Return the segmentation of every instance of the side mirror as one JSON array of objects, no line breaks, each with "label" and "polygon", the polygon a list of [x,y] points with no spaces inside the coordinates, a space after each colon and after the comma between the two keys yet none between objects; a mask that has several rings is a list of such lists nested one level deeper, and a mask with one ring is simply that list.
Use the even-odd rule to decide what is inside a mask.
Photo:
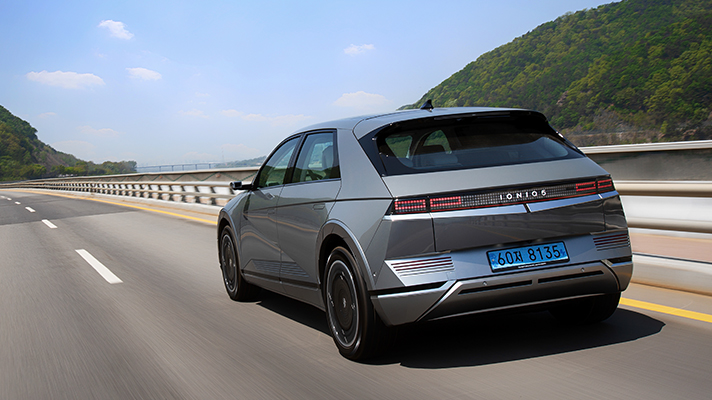
[{"label": "side mirror", "polygon": [[251,190],[252,188],[252,184],[243,184],[242,181],[233,181],[229,183],[230,187],[233,191],[246,190]]}]

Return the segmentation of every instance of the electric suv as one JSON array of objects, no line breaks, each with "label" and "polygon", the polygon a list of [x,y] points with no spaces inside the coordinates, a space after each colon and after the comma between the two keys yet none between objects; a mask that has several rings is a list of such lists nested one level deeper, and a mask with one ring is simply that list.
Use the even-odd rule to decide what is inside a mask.
[{"label": "electric suv", "polygon": [[249,300],[259,287],[306,302],[325,311],[329,330],[342,356],[357,360],[377,354],[388,341],[393,326],[476,313],[535,306],[549,310],[558,319],[572,323],[594,323],[608,318],[617,308],[621,292],[627,288],[634,268],[625,215],[610,175],[551,127],[543,115],[531,110],[491,108],[426,108],[334,121],[311,126],[291,135],[275,148],[250,183],[231,182],[237,195],[221,210],[218,221],[219,258],[226,289],[232,300]]}]

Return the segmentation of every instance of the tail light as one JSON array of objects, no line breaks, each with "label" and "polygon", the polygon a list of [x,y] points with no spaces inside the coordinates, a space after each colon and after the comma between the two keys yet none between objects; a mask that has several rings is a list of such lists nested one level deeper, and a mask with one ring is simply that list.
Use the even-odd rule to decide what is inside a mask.
[{"label": "tail light", "polygon": [[395,214],[402,214],[413,213],[428,212],[427,199],[399,199],[394,202],[394,208]]},{"label": "tail light", "polygon": [[604,178],[606,179],[599,179],[597,182],[597,189],[599,193],[602,193],[611,191],[615,190],[614,187],[612,179],[608,178]]},{"label": "tail light", "polygon": [[575,182],[523,189],[500,190],[484,193],[475,193],[440,195],[419,198],[397,199],[393,202],[392,214],[403,214],[446,211],[489,207],[546,201],[578,197],[608,192],[615,190],[611,177],[606,177],[588,181]]}]

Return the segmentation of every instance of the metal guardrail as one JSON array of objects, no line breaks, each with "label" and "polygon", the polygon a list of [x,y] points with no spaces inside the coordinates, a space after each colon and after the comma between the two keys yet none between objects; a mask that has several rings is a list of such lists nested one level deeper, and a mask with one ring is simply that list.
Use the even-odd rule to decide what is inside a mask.
[{"label": "metal guardrail", "polygon": [[707,150],[712,149],[712,140],[700,140],[698,141],[670,142],[644,143],[634,144],[600,146],[580,147],[581,151],[588,155],[595,154],[635,153],[662,151],[689,150]]},{"label": "metal guardrail", "polygon": [[712,182],[708,181],[694,182],[664,181],[615,181],[615,188],[621,195],[628,196],[653,196],[676,197],[712,197]]},{"label": "metal guardrail", "polygon": [[189,182],[177,184],[170,183],[166,184],[162,183],[128,182],[116,183],[94,182],[48,182],[44,183],[20,186],[20,188],[43,189],[93,193],[120,196],[146,198],[187,203],[191,202],[204,204],[217,205],[219,199],[229,200],[235,195],[227,183],[220,182],[206,183],[193,183]]},{"label": "metal guardrail", "polygon": [[703,141],[669,142],[589,147],[580,148],[583,152],[609,172],[615,181],[712,181],[712,140],[701,140]]},{"label": "metal guardrail", "polygon": [[146,173],[104,176],[84,177],[70,177],[28,181],[5,184],[0,184],[0,189],[6,188],[23,189],[40,189],[102,194],[136,198],[142,198],[185,203],[192,203],[214,205],[222,205],[236,195],[229,185],[229,181],[250,179],[257,171],[258,167],[243,168],[165,173]]}]

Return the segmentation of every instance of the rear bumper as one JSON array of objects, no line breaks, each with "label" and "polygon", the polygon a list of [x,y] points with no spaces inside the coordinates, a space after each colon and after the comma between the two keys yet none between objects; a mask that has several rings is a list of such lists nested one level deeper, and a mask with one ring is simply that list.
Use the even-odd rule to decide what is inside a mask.
[{"label": "rear bumper", "polygon": [[438,319],[462,315],[550,303],[562,300],[624,291],[627,286],[632,272],[633,265],[630,261],[608,265],[601,262],[592,262],[547,269],[446,282],[439,288],[400,293],[372,295],[371,299],[380,316],[387,325],[399,325],[413,322]]}]

